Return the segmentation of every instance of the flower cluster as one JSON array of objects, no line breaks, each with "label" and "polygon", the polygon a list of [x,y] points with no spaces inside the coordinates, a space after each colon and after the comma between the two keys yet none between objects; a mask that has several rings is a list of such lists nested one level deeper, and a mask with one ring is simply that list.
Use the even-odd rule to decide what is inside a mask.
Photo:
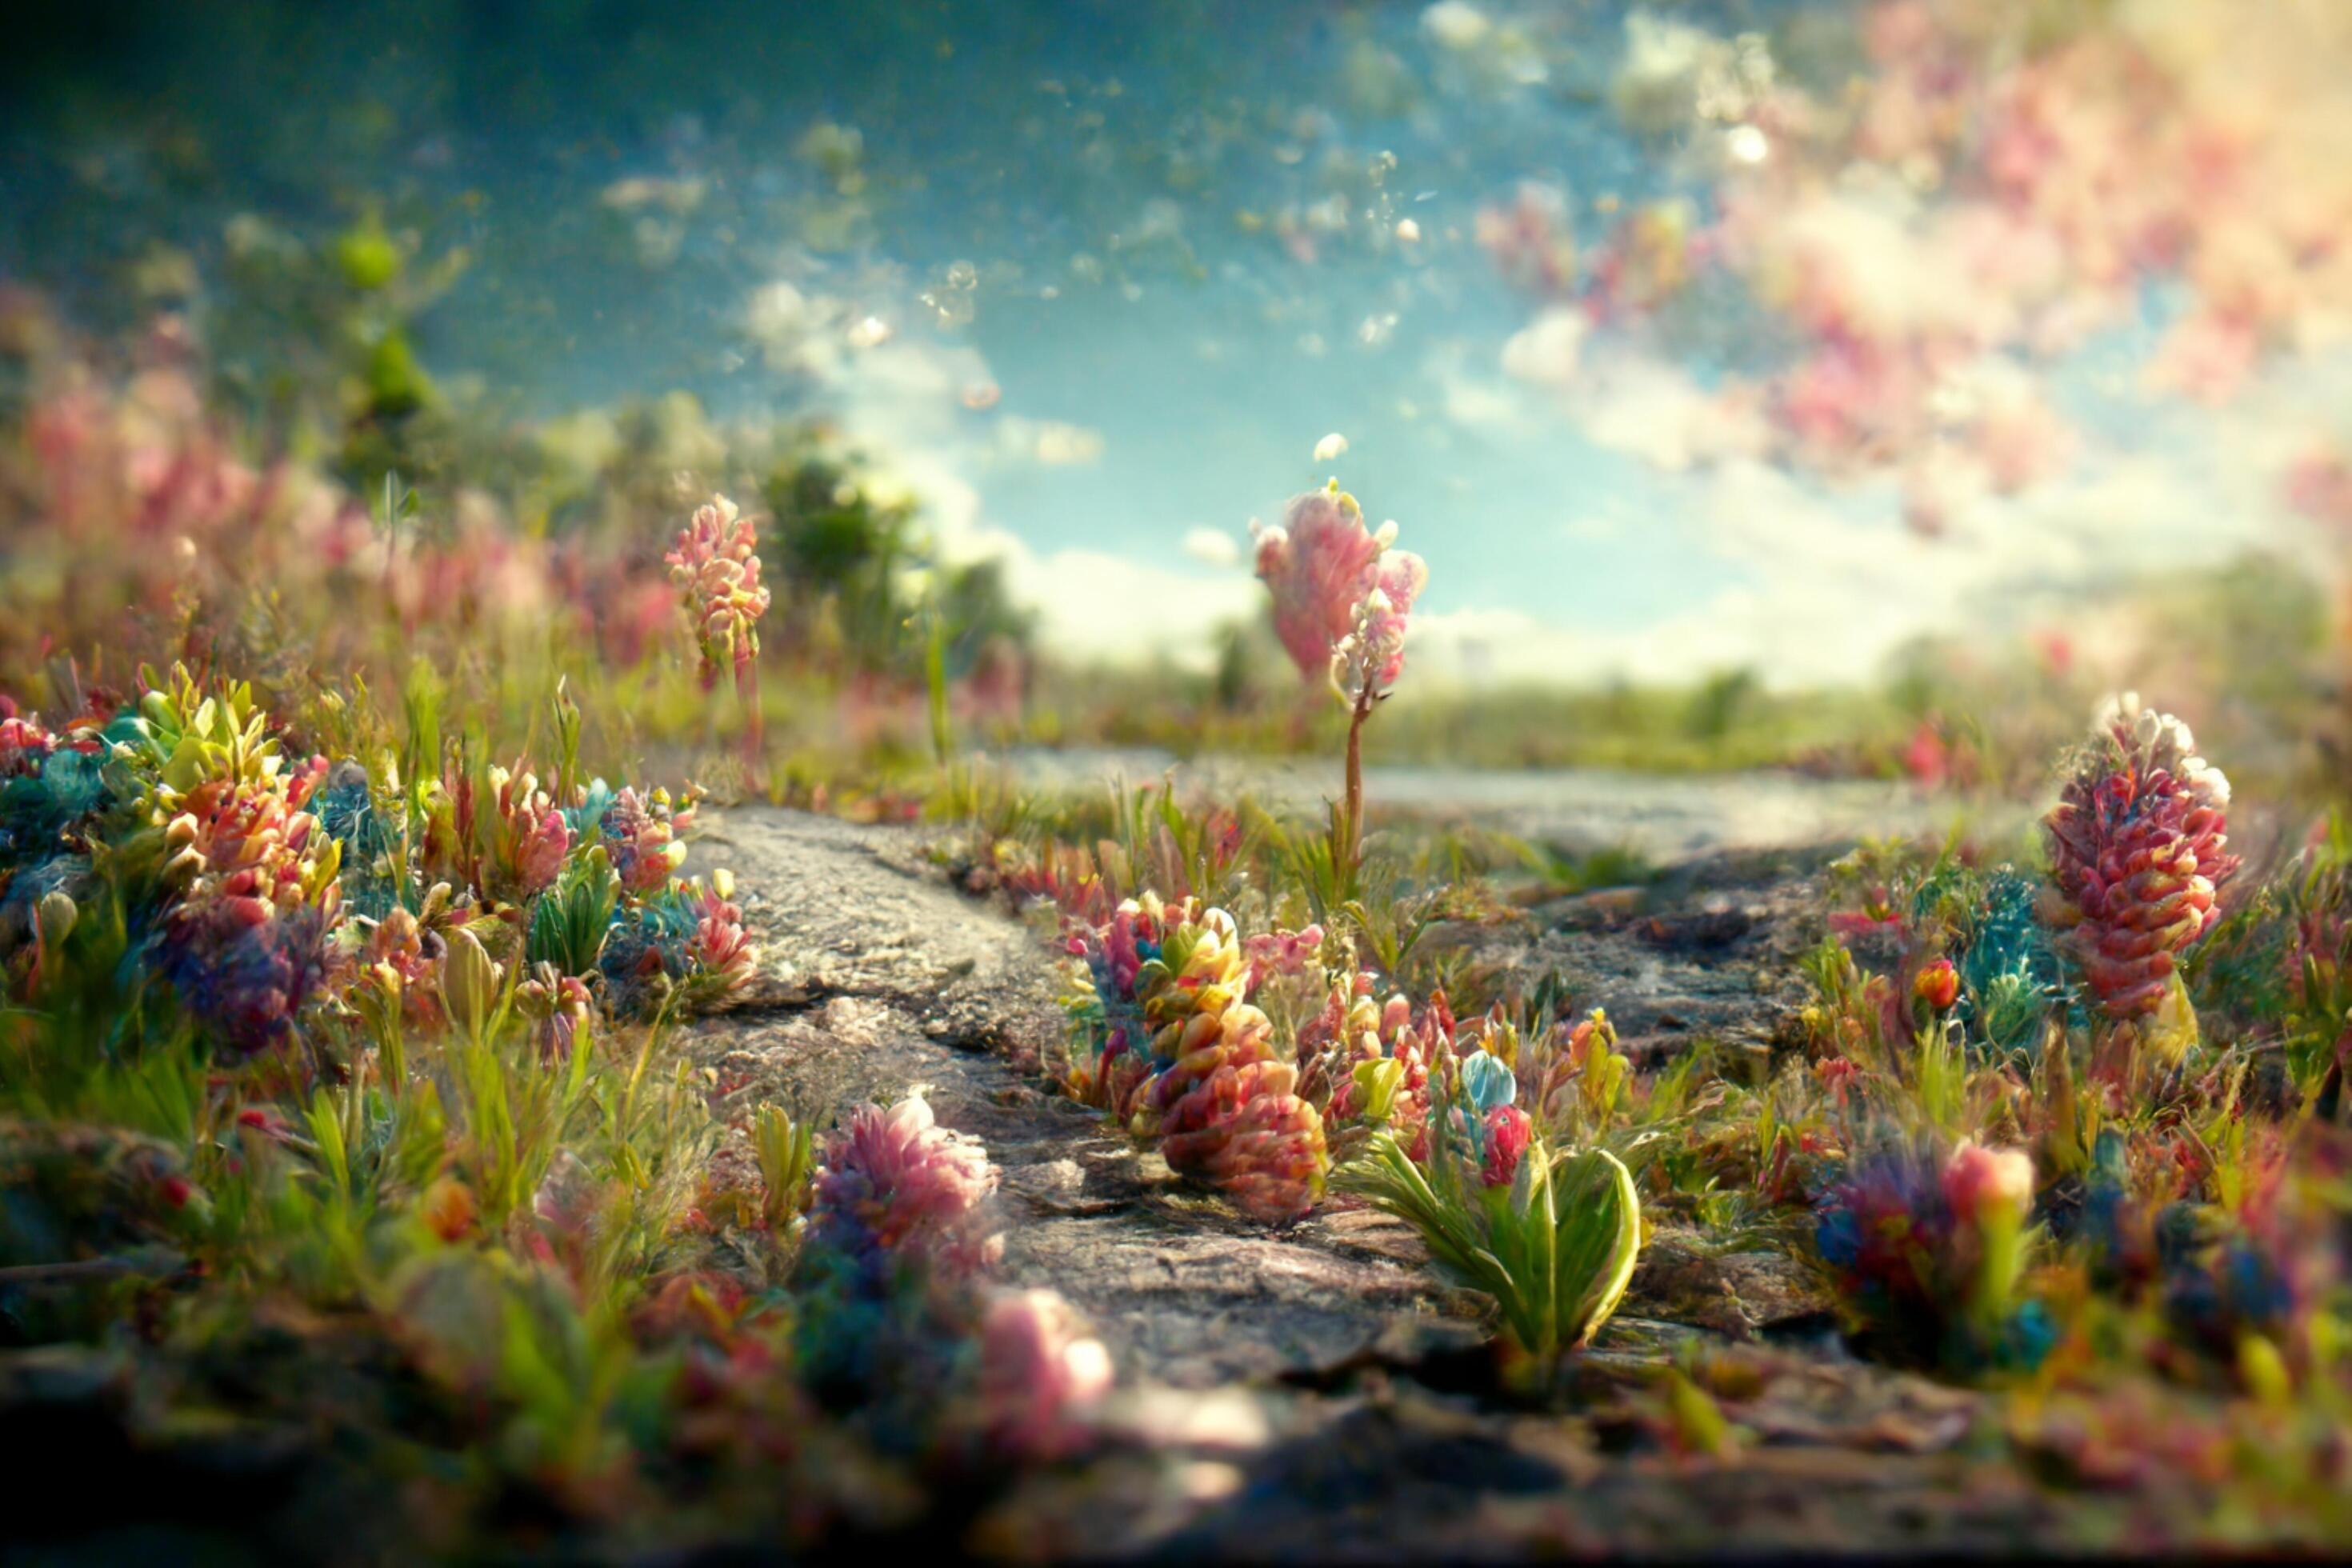
[{"label": "flower cluster", "polygon": [[694,936],[688,951],[690,969],[721,992],[736,989],[749,980],[756,963],[756,950],[744,926],[741,907],[732,900],[732,877],[723,870],[716,873],[709,889],[691,883],[686,898],[698,910]]},{"label": "flower cluster", "polygon": [[1333,482],[1291,501],[1281,526],[1263,531],[1257,544],[1257,573],[1271,591],[1276,634],[1305,679],[1326,676],[1349,702],[1391,687],[1402,669],[1404,638],[1412,604],[1426,584],[1427,567],[1416,554],[1393,549],[1397,525],[1386,522],[1376,533],[1367,530],[1360,505]]},{"label": "flower cluster", "polygon": [[[494,765],[479,773],[453,757],[428,801],[423,854],[426,874],[478,888],[500,901],[523,904],[554,885],[575,838],[571,823],[536,777],[519,762],[512,770]],[[345,800],[343,810],[354,816],[364,807],[364,777],[358,800]]]},{"label": "flower cluster", "polygon": [[1138,971],[1135,993],[1146,1029],[1151,1030],[1153,1077],[1144,1087],[1131,1126],[1139,1135],[1155,1139],[1172,1169],[1223,1191],[1251,1216],[1276,1221],[1297,1218],[1319,1196],[1328,1164],[1321,1121],[1315,1109],[1297,1095],[1297,1066],[1275,1053],[1271,1019],[1245,1000],[1249,967],[1231,916],[1218,909],[1164,933],[1160,953]]},{"label": "flower cluster", "polygon": [[[634,787],[624,787],[593,818],[623,888],[632,894],[644,894],[663,889],[685,858],[686,847],[677,837],[692,820],[691,807],[675,808],[667,791],[657,787],[642,797]],[[602,792],[592,785],[583,815],[596,803]]]},{"label": "flower cluster", "polygon": [[744,685],[759,654],[757,622],[771,605],[771,592],[761,584],[756,524],[723,495],[698,508],[665,557],[694,628],[701,658],[701,678],[706,688],[715,684],[720,668],[731,666],[740,687]]},{"label": "flower cluster", "polygon": [[131,374],[110,385],[108,367],[81,363],[82,339],[53,331],[21,381],[33,397],[0,447],[8,506],[0,509],[0,553],[11,562],[0,626],[0,655],[13,669],[38,669],[47,648],[103,641],[124,664],[235,642],[248,611],[263,606],[291,646],[310,647],[316,668],[378,671],[389,634],[404,655],[425,638],[437,657],[457,638],[524,631],[543,640],[551,631],[621,668],[634,664],[677,609],[667,571],[646,569],[637,510],[608,501],[604,525],[535,533],[477,489],[431,498],[432,527],[389,526],[375,507],[299,458],[257,466],[239,458],[240,435],[207,412],[205,365],[184,321],[166,317]]},{"label": "flower cluster", "polygon": [[1085,960],[1094,993],[1086,1010],[1101,1021],[1102,1043],[1095,1062],[1073,1086],[1083,1097],[1124,1117],[1136,1136],[1156,1142],[1172,1169],[1223,1191],[1254,1217],[1276,1221],[1297,1218],[1318,1197],[1328,1163],[1320,1116],[1298,1092],[1298,1067],[1274,1049],[1272,1019],[1247,1000],[1254,969],[1230,914],[1190,900],[1170,907],[1150,896],[1124,903],[1108,923],[1073,938],[1070,951]]},{"label": "flower cluster", "polygon": [[514,772],[494,766],[488,773],[496,807],[492,826],[493,865],[498,879],[493,890],[509,890],[520,900],[528,900],[553,886],[570,849],[572,838],[568,822],[533,774],[518,767]]},{"label": "flower cluster", "polygon": [[320,757],[291,773],[274,765],[206,779],[183,793],[164,784],[155,793],[160,809],[173,811],[164,828],[163,881],[178,895],[162,927],[162,965],[194,1014],[241,1051],[255,1052],[286,1038],[302,1007],[320,991],[328,971],[327,936],[339,913],[341,847],[304,806],[326,774],[325,760]]},{"label": "flower cluster", "polygon": [[[1324,1016],[1338,1018],[1331,1054],[1338,1058],[1329,1110],[1334,1125],[1389,1129],[1412,1160],[1428,1158],[1432,1068],[1440,1068],[1451,1058],[1455,1029],[1450,1009],[1442,993],[1417,1012],[1402,994],[1375,1001],[1371,975],[1360,973],[1338,978]],[[1302,1042],[1322,1043],[1328,1026],[1319,1021],[1302,1032]]]},{"label": "flower cluster", "polygon": [[2155,1014],[2173,987],[2177,956],[2208,932],[2220,918],[2216,894],[2241,863],[2226,850],[2227,780],[2195,753],[2191,733],[2179,719],[2144,708],[2136,693],[2126,693],[2101,717],[2099,739],[2080,763],[2043,825],[2057,895],[2050,910],[2053,923],[2072,931],[2073,949],[2090,987],[2112,1019],[2133,1020]]},{"label": "flower cluster", "polygon": [[1151,1070],[1150,1057],[1150,1034],[1137,999],[1137,986],[1145,963],[1158,960],[1163,935],[1171,920],[1180,926],[1198,917],[1197,907],[1188,901],[1171,910],[1156,895],[1146,891],[1139,900],[1124,900],[1102,924],[1081,930],[1068,939],[1067,951],[1085,963],[1089,992],[1081,1004],[1099,1026],[1099,1044],[1092,1061],[1075,1071],[1068,1087],[1076,1099],[1108,1110],[1123,1122],[1134,1113],[1134,1095]]},{"label": "flower cluster", "polygon": [[1476,232],[1506,273],[1539,298],[1541,313],[1512,343],[1505,365],[1601,418],[1612,390],[1648,372],[1660,314],[1703,343],[1724,331],[1720,289],[1731,286],[1780,318],[1788,352],[1757,374],[1727,376],[1645,421],[1645,447],[1670,468],[1704,458],[1767,457],[1814,470],[1901,473],[1911,524],[1937,534],[1986,495],[2008,495],[2062,470],[2074,445],[2053,408],[2049,367],[2134,310],[2147,288],[2171,289],[2181,304],[2138,368],[2151,386],[2219,402],[2249,383],[2268,356],[2307,339],[2352,303],[2352,267],[2333,239],[2352,212],[2352,179],[2319,153],[2309,126],[2333,122],[2348,38],[2334,10],[2185,0],[2125,8],[1885,0],[1853,10],[1852,59],[1828,90],[1774,62],[1773,44],[1633,13],[1612,100],[1644,135],[1671,136],[1706,162],[1713,184],[1698,201],[1659,202],[1625,213],[1613,235],[1579,254],[1565,199],[1537,191],[1479,216]]},{"label": "flower cluster", "polygon": [[[674,836],[691,813],[673,810],[667,794],[574,787],[575,805],[562,807],[527,769],[448,767],[408,804],[383,804],[361,763],[288,760],[268,716],[241,685],[208,691],[177,668],[170,681],[125,705],[107,700],[61,739],[10,708],[0,718],[8,775],[0,779],[0,965],[27,994],[55,978],[54,952],[76,926],[78,899],[131,896],[120,917],[133,937],[132,964],[152,964],[200,1031],[247,1056],[289,1042],[314,1003],[364,1018],[372,1029],[451,1026],[452,938],[495,971],[482,945],[535,966],[519,995],[551,1056],[573,1049],[598,998],[588,983],[603,976],[602,1005],[624,1011],[679,990],[698,1000],[733,989],[751,978],[756,957],[723,872],[707,888],[669,877],[686,848]],[[100,876],[99,860],[155,868],[152,879]],[[626,895],[607,866],[607,838],[632,871]],[[411,809],[422,818],[415,838],[390,820]]]},{"label": "flower cluster", "polygon": [[829,1145],[815,1186],[809,1232],[828,1252],[878,1274],[900,1264],[915,1264],[950,1277],[970,1276],[993,1260],[1002,1242],[985,1231],[981,1205],[996,1186],[996,1173],[979,1142],[938,1125],[928,1101],[918,1093],[887,1109],[870,1104],[855,1110]]},{"label": "flower cluster", "polygon": [[1906,1359],[1967,1364],[1990,1360],[2035,1359],[2046,1346],[2038,1312],[2020,1308],[2016,1299],[2026,1253],[2026,1226],[2034,1203],[2035,1173],[2032,1159],[2021,1151],[1992,1149],[1964,1140],[1940,1157],[1931,1142],[1892,1142],[1856,1153],[1819,1203],[1814,1241],[1844,1307],[1856,1326]]}]

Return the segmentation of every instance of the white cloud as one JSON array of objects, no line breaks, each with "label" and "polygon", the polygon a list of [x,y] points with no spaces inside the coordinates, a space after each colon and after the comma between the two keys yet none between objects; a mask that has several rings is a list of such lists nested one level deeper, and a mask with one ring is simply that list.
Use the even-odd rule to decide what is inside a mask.
[{"label": "white cloud", "polygon": [[[1077,660],[1121,666],[1158,665],[1201,672],[1213,667],[1217,646],[1207,632],[1223,622],[1263,612],[1264,589],[1252,576],[1237,572],[1213,574],[1090,550],[1069,549],[1041,555],[1025,550],[1007,560],[1007,584],[1017,599],[1038,609],[1041,632],[1049,647]],[[1196,635],[1169,635],[1169,627],[1193,628]]]},{"label": "white cloud", "polygon": [[1182,551],[1190,559],[1213,567],[1229,567],[1237,563],[1242,556],[1239,542],[1230,531],[1212,528],[1199,527],[1187,531],[1182,541]]},{"label": "white cloud", "polygon": [[1590,321],[1580,310],[1555,305],[1542,311],[1536,320],[1506,341],[1501,354],[1501,367],[1506,376],[1532,384],[1562,390],[1573,385],[1583,342],[1590,331]]}]

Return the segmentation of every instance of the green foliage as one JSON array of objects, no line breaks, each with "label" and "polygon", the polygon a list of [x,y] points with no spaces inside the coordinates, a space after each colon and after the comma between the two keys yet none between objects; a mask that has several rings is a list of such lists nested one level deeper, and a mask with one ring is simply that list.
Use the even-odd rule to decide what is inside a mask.
[{"label": "green foliage", "polygon": [[1362,1156],[1334,1173],[1334,1186],[1361,1194],[1417,1230],[1441,1275],[1495,1300],[1504,1331],[1514,1345],[1547,1367],[1567,1351],[1583,1346],[1614,1311],[1631,1279],[1642,1238],[1641,1206],[1629,1173],[1616,1156],[1600,1148],[1555,1154],[1539,1137],[1528,1149],[1509,1186],[1481,1187],[1475,1170],[1458,1158],[1441,1121],[1433,1130],[1433,1153],[1426,1166],[1414,1163],[1390,1131],[1376,1132]]},{"label": "green foliage", "polygon": [[569,858],[555,884],[532,902],[524,954],[530,963],[551,963],[565,975],[583,976],[593,974],[609,935],[621,891],[621,883],[602,845]]},{"label": "green foliage", "polygon": [[804,1120],[795,1121],[778,1107],[763,1104],[754,1116],[751,1134],[763,1182],[762,1216],[772,1234],[781,1237],[789,1233],[808,1206],[815,1164],[813,1127]]}]

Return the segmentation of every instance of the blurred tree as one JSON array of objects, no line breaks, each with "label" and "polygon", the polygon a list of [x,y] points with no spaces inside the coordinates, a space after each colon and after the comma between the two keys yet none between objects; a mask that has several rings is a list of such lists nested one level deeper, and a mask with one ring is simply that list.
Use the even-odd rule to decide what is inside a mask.
[{"label": "blurred tree", "polygon": [[1717,673],[1708,678],[1693,696],[1685,713],[1685,728],[1692,736],[1705,740],[1720,740],[1730,732],[1759,689],[1755,671],[1745,667]]},{"label": "blurred tree", "polygon": [[855,668],[919,679],[928,641],[927,612],[940,617],[947,674],[952,680],[970,677],[988,649],[1025,651],[1032,640],[1034,616],[1014,605],[998,559],[942,565],[916,525],[917,507],[912,500],[878,494],[845,460],[830,453],[803,449],[778,463],[762,487],[784,569],[782,582],[798,605],[805,642],[816,650],[831,642]]}]

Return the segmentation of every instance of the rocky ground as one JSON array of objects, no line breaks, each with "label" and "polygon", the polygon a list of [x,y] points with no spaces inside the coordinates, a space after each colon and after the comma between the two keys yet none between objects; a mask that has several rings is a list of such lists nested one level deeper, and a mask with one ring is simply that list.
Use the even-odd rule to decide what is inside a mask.
[{"label": "rocky ground", "polygon": [[[1982,1458],[1976,1395],[1860,1363],[1844,1352],[1802,1267],[1773,1250],[1718,1252],[1671,1229],[1654,1236],[1627,1305],[1560,1394],[1531,1406],[1504,1394],[1483,1342],[1476,1303],[1433,1279],[1404,1226],[1340,1199],[1286,1232],[1244,1224],[1083,1110],[1045,1091],[1034,1064],[1065,1026],[1045,934],[925,875],[908,835],[782,812],[740,809],[715,820],[697,858],[734,868],[763,943],[766,975],[740,1010],[698,1025],[684,1047],[730,1094],[822,1116],[921,1087],[944,1123],[981,1137],[1001,1169],[1006,1281],[1055,1289],[1087,1313],[1115,1355],[1121,1385],[1094,1458],[1035,1479],[982,1521],[969,1546],[1013,1556],[1391,1558],[1629,1548],[1769,1553],[1822,1549],[2008,1549],[2079,1540],[2086,1516]],[[1580,1006],[1605,1005],[1637,1054],[1658,1058],[1702,1034],[1760,1058],[1796,995],[1788,963],[1807,940],[1819,853],[1708,856],[1673,868],[1654,886],[1535,903],[1517,922],[1444,933],[1482,962],[1558,971]],[[1719,1456],[1683,1451],[1666,1368],[1704,1362],[1737,1431]]]}]

